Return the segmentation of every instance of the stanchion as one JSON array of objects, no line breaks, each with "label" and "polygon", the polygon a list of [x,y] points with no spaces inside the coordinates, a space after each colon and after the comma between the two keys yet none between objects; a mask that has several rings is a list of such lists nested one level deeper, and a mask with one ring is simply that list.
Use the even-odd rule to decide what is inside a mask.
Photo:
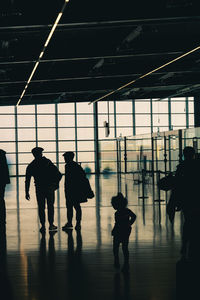
[{"label": "stanchion", "polygon": [[[154,202],[158,202],[159,210],[159,224],[161,221],[161,202],[162,202],[166,201],[162,199],[161,200],[160,189],[161,188],[157,187],[158,195],[158,199],[155,199]],[[160,175],[161,171],[158,170],[157,173],[157,179],[158,181],[157,182],[161,181],[160,180]]]},{"label": "stanchion", "polygon": [[142,171],[142,196],[140,196],[137,198],[143,199],[144,202],[144,199],[149,198],[148,196],[145,196],[145,178],[146,172],[143,168]]}]

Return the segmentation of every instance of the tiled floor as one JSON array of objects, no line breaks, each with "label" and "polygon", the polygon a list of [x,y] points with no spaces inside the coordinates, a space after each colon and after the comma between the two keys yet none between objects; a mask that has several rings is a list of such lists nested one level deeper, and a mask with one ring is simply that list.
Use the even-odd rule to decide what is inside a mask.
[{"label": "tiled floor", "polygon": [[131,234],[129,247],[130,253],[130,274],[124,274],[120,271],[116,272],[113,266],[112,243],[111,231],[113,224],[114,209],[110,206],[110,197],[117,192],[116,178],[101,178],[99,186],[96,186],[96,199],[91,199],[83,208],[83,220],[81,232],[73,231],[71,235],[62,231],[61,226],[66,222],[66,208],[55,208],[55,222],[58,226],[58,232],[50,236],[48,232],[43,237],[39,232],[39,225],[36,208],[9,209],[7,211],[7,217],[6,238],[1,233],[0,282],[0,299],[29,300],[55,300],[100,299],[109,300],[113,299],[160,300],[171,300],[176,299],[176,264],[179,259],[179,254],[181,239],[181,227],[182,221],[181,214],[177,213],[173,227],[170,223],[165,212],[165,204],[161,204],[160,211],[158,203],[153,203],[152,196],[148,191],[149,198],[143,203],[142,199],[138,199],[138,187],[134,186],[131,180],[122,180],[121,190],[128,193],[129,207],[138,215]]}]

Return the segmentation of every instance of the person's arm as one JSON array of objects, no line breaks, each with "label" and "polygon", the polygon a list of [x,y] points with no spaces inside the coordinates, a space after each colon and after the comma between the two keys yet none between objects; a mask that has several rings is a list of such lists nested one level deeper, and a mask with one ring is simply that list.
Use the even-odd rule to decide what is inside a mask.
[{"label": "person's arm", "polygon": [[130,209],[129,212],[129,221],[131,226],[135,221],[136,220],[136,216]]},{"label": "person's arm", "polygon": [[31,177],[32,176],[31,173],[30,166],[28,166],[26,170],[25,183],[25,196],[26,200],[30,200],[30,196],[29,192]]}]

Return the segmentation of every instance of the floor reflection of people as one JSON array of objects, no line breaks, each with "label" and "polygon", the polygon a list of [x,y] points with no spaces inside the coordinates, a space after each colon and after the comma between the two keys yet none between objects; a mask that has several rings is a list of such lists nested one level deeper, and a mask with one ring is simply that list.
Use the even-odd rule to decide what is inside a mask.
[{"label": "floor reflection of people", "polygon": [[[114,285],[113,296],[113,300],[119,300],[124,299],[128,300],[131,299],[130,296],[130,277],[129,273],[124,273],[120,274],[118,271],[114,276]],[[121,279],[123,276],[123,282],[120,281],[122,281]],[[123,289],[122,287],[123,285]]]},{"label": "floor reflection of people", "polygon": [[[29,292],[29,298],[32,299],[42,300],[46,299],[53,300],[58,299],[58,290],[56,280],[55,260],[55,256],[54,235],[57,233],[52,231],[53,232],[49,232],[48,248],[47,250],[46,236],[45,231],[42,235],[40,242],[38,261],[37,265],[33,267],[30,259],[28,260],[29,268],[29,276],[28,280]],[[37,272],[34,272],[33,269],[35,270],[37,267]]]},{"label": "floor reflection of people", "polygon": [[179,300],[200,299],[199,280],[200,262],[198,261],[194,261],[188,262],[188,261],[179,260],[176,265],[176,299]]},{"label": "floor reflection of people", "polygon": [[5,226],[3,229],[1,226],[0,233],[0,299],[4,300],[10,300],[14,299],[14,297],[12,287],[7,270],[7,244],[6,239]]},{"label": "floor reflection of people", "polygon": [[67,282],[66,284],[68,292],[67,297],[69,299],[77,300],[78,299],[90,299],[89,295],[90,291],[90,285],[89,283],[87,271],[82,261],[82,237],[81,232],[80,230],[76,230],[76,247],[74,247],[74,243],[73,232],[72,230],[67,230],[66,233],[68,236],[68,250],[67,255],[66,276]]}]

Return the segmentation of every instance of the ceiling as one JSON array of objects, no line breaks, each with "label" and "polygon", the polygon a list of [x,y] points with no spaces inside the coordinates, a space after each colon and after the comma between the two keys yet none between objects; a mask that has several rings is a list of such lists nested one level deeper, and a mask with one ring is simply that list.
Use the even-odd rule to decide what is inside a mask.
[{"label": "ceiling", "polygon": [[[48,103],[93,101],[110,93],[104,100],[120,100],[154,98],[162,99],[166,97],[185,96],[194,96],[200,93],[200,49],[154,72],[143,78],[139,77],[167,63],[200,45],[200,12],[198,1],[188,0],[142,0],[138,1],[88,0],[71,0],[66,6],[62,17],[23,97],[20,104]],[[36,0],[32,1],[16,0],[1,0],[0,9],[0,105],[16,105],[38,58],[53,24],[63,5],[64,0]],[[121,89],[118,88],[132,81],[136,81]]]}]

